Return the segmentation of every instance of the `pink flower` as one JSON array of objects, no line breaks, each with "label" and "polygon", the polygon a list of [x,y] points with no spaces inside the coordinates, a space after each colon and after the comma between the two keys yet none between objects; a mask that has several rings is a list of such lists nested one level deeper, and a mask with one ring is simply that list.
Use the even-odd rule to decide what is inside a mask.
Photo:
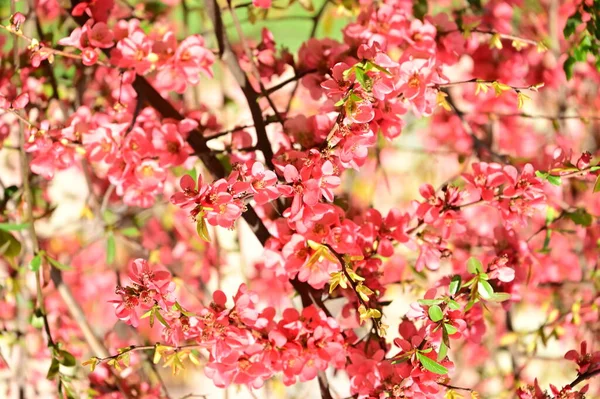
[{"label": "pink flower", "polygon": [[97,62],[98,58],[98,54],[96,50],[92,48],[87,47],[82,50],[82,63],[87,66],[89,66],[93,65]]},{"label": "pink flower", "polygon": [[155,149],[159,151],[159,159],[161,166],[166,167],[181,165],[188,157],[191,151],[184,138],[175,124],[167,123],[153,130],[152,139],[152,143]]},{"label": "pink flower", "polygon": [[467,182],[469,189],[479,194],[472,199],[476,200],[480,198],[488,202],[494,200],[495,188],[507,182],[508,180],[507,176],[501,164],[491,163],[482,162],[472,164],[473,173],[464,173],[463,177]]},{"label": "pink flower", "polygon": [[152,48],[152,42],[150,41],[142,30],[135,30],[128,36],[124,38],[117,43],[116,49],[112,51],[113,62],[122,68],[134,68],[137,74],[142,75],[149,71],[151,63],[148,57],[150,55]]},{"label": "pink flower", "polygon": [[310,179],[308,174],[311,172],[307,169],[303,169],[301,174],[293,165],[289,164],[284,167],[284,175],[286,182],[290,183],[294,189],[294,197],[292,202],[290,220],[294,221],[298,215],[301,215],[301,212],[304,205],[313,206],[319,202],[320,196],[320,187],[319,182],[315,179]]},{"label": "pink flower", "polygon": [[251,180],[250,189],[254,194],[254,198],[257,204],[261,205],[274,200],[278,198],[280,195],[279,191],[275,185],[277,181],[277,176],[273,171],[265,170],[263,164],[259,162],[254,162],[251,169]]},{"label": "pink flower", "polygon": [[238,201],[233,201],[233,197],[228,192],[229,185],[223,178],[213,183],[210,191],[206,195],[210,199],[204,208],[206,211],[206,219],[211,225],[231,228],[236,220],[242,215],[242,204]]},{"label": "pink flower", "polygon": [[204,40],[202,36],[198,35],[193,35],[188,37],[180,43],[175,53],[173,62],[175,70],[181,74],[181,78],[185,79],[188,83],[193,85],[199,82],[201,72],[209,77],[213,76],[211,68],[214,61],[214,56],[212,52],[204,47]]},{"label": "pink flower", "polygon": [[97,22],[88,33],[88,39],[91,46],[101,48],[108,48],[112,47],[114,43],[113,39],[113,35],[104,22]]},{"label": "pink flower", "polygon": [[119,145],[122,135],[125,131],[128,125],[129,124],[110,124],[105,127],[98,127],[97,129],[86,132],[83,133],[82,139],[83,143],[87,150],[86,153],[90,161],[95,162],[102,162],[111,163],[115,161],[119,154]]},{"label": "pink flower", "polygon": [[181,206],[182,208],[186,208],[190,206],[196,204],[196,200],[200,198],[205,194],[208,189],[208,186],[203,185],[202,175],[198,175],[197,184],[190,175],[186,174],[180,180],[180,186],[183,192],[178,192],[172,195],[171,199],[171,203]]},{"label": "pink flower", "polygon": [[0,94],[0,109],[13,109],[15,110],[24,109],[29,102],[30,98],[28,92],[23,92],[15,98],[12,102],[5,97]]}]

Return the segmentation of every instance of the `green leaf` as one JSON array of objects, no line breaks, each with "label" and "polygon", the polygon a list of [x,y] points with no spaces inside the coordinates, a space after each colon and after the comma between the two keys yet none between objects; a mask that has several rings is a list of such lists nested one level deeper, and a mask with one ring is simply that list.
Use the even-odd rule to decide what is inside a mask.
[{"label": "green leaf", "polygon": [[441,299],[419,299],[417,302],[422,305],[430,306],[435,305],[437,305],[443,303],[443,300]]},{"label": "green leaf", "polygon": [[20,231],[24,230],[28,228],[30,224],[28,223],[21,223],[17,224],[13,223],[0,223],[0,230],[7,231]]},{"label": "green leaf", "polygon": [[76,360],[74,356],[69,352],[64,350],[59,350],[58,353],[58,358],[59,364],[60,364],[66,367],[75,367],[76,365]]},{"label": "green leaf", "polygon": [[480,296],[484,299],[491,299],[494,293],[493,288],[488,281],[482,280],[478,282],[478,292]]},{"label": "green leaf", "polygon": [[445,331],[449,334],[447,335],[452,335],[456,333],[458,330],[457,328],[450,324],[446,323],[445,322],[444,327]]},{"label": "green leaf", "polygon": [[560,176],[548,175],[547,178],[548,182],[556,186],[560,186],[561,184],[561,178]]},{"label": "green leaf", "polygon": [[429,371],[436,374],[443,375],[448,373],[448,369],[443,366],[420,352],[417,352],[416,354],[419,361],[424,368]]},{"label": "green leaf", "polygon": [[109,232],[107,239],[106,246],[106,261],[108,265],[110,265],[114,264],[116,255],[116,249],[115,238],[112,232]]},{"label": "green leaf", "polygon": [[30,265],[30,269],[35,272],[37,272],[39,269],[41,265],[42,258],[40,254],[38,254],[31,260]]},{"label": "green leaf", "polygon": [[570,55],[569,56],[565,61],[563,65],[563,69],[565,73],[567,80],[571,79],[573,75],[574,66],[576,62],[575,58]]},{"label": "green leaf", "polygon": [[457,295],[455,294],[459,291],[461,284],[461,277],[460,275],[456,275],[454,276],[453,276],[449,285],[449,294],[452,296]]},{"label": "green leaf", "polygon": [[198,234],[201,239],[207,242],[211,241],[209,232],[205,221],[201,211],[201,214],[198,215],[197,220],[197,224],[196,228]]},{"label": "green leaf", "polygon": [[540,170],[536,171],[535,172],[536,177],[540,178],[545,180],[549,174],[550,173],[539,171]]},{"label": "green leaf", "polygon": [[438,322],[443,319],[443,313],[439,305],[433,305],[429,307],[428,312],[430,319],[434,322]]},{"label": "green leaf", "polygon": [[32,315],[30,324],[35,328],[38,329],[42,329],[44,325],[43,314],[41,310],[42,309],[36,308]]},{"label": "green leaf", "polygon": [[59,368],[60,364],[56,358],[53,358],[49,369],[46,377],[48,380],[52,380],[57,376],[59,372]]},{"label": "green leaf", "polygon": [[344,98],[341,99],[337,101],[334,105],[335,107],[340,106],[344,105],[344,104],[346,100],[345,96]]},{"label": "green leaf", "polygon": [[465,307],[465,310],[463,311],[467,312],[479,301],[477,300],[470,300]]},{"label": "green leaf", "polygon": [[19,256],[21,249],[21,243],[10,233],[4,230],[0,230],[0,255],[9,258],[13,258]]},{"label": "green leaf", "polygon": [[428,4],[427,0],[414,0],[413,3],[413,13],[414,17],[422,21],[425,15],[427,14],[428,10]]},{"label": "green leaf", "polygon": [[461,306],[457,301],[450,299],[446,302],[448,303],[448,307],[454,310],[458,310],[462,307]]},{"label": "green leaf", "polygon": [[442,361],[446,356],[448,351],[448,347],[443,341],[440,345],[440,349],[439,350],[437,359],[438,361]]},{"label": "green leaf", "polygon": [[137,227],[132,227],[134,226],[126,228],[120,230],[120,233],[124,236],[133,238],[138,237],[142,234],[141,233]]},{"label": "green leaf", "polygon": [[582,208],[578,208],[576,211],[567,213],[566,212],[566,216],[570,219],[576,224],[582,226],[588,227],[591,226],[593,219],[592,215],[588,213],[586,209]]},{"label": "green leaf", "polygon": [[366,89],[367,87],[367,83],[366,81],[367,77],[365,74],[364,70],[357,68],[355,68],[355,75],[356,79],[362,87]]},{"label": "green leaf", "polygon": [[511,299],[512,296],[511,295],[507,293],[500,292],[498,293],[493,293],[493,294],[489,300],[495,302],[502,302]]},{"label": "green leaf", "polygon": [[104,211],[102,216],[104,221],[107,225],[113,225],[118,222],[119,218],[115,213],[108,209]]},{"label": "green leaf", "polygon": [[593,189],[593,193],[600,192],[600,174],[596,179]]},{"label": "green leaf", "polygon": [[61,263],[49,256],[46,256],[46,258],[51,265],[56,268],[60,270],[67,271],[71,270],[71,267],[63,264]]},{"label": "green leaf", "polygon": [[581,14],[577,11],[572,15],[568,18],[565,26],[563,30],[564,37],[567,38],[574,34],[577,28],[581,24],[582,24]]},{"label": "green leaf", "polygon": [[478,274],[482,272],[483,272],[483,267],[482,263],[476,258],[472,257],[468,259],[467,264],[467,270],[472,274]]},{"label": "green leaf", "polygon": [[161,314],[159,309],[156,309],[154,313],[153,313],[159,321],[159,322],[164,325],[162,326],[169,327],[169,325],[168,323]]}]

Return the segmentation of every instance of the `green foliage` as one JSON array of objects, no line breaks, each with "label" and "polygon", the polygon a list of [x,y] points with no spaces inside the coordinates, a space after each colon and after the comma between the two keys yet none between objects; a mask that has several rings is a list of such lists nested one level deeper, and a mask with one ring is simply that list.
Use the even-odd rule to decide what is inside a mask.
[{"label": "green foliage", "polygon": [[541,179],[546,180],[553,185],[558,186],[562,185],[561,184],[561,177],[559,176],[552,175],[548,172],[538,171],[536,171],[536,176]]},{"label": "green foliage", "polygon": [[582,226],[587,227],[591,226],[593,219],[592,215],[588,213],[586,209],[582,208],[578,208],[578,209],[572,212],[566,212],[566,216],[570,219],[576,224]]},{"label": "green foliage", "polygon": [[443,375],[448,373],[447,368],[428,357],[421,352],[417,352],[416,355],[423,368],[433,373]]},{"label": "green foliage", "polygon": [[[563,67],[567,79],[572,79],[574,67],[577,62],[586,62],[591,54],[595,59],[595,66],[600,72],[600,0],[594,0],[591,5],[584,2],[581,5],[567,20],[563,33],[566,39],[573,38],[573,43]],[[589,14],[589,19],[584,24],[582,12]],[[582,31],[580,27],[584,27]]]},{"label": "green foliage", "polygon": [[10,233],[4,230],[0,230],[0,256],[11,258],[15,258],[20,254],[21,250],[21,244],[17,238],[16,238]]},{"label": "green foliage", "polygon": [[421,20],[423,20],[424,16],[427,14],[428,10],[428,5],[427,0],[414,0],[413,3],[413,15],[417,18]]}]

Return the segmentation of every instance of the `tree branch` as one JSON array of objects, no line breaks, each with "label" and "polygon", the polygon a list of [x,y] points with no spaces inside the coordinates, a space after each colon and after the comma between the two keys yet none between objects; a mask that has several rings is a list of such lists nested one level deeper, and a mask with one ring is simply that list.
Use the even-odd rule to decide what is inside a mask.
[{"label": "tree branch", "polygon": [[569,385],[572,389],[580,383],[595,376],[600,374],[600,367],[597,369],[585,372],[585,373],[578,375],[576,379],[569,384]]},{"label": "tree branch", "polygon": [[220,10],[216,0],[205,0],[205,5],[207,13],[212,21],[219,48],[218,52],[222,60],[226,64],[244,93],[253,119],[257,136],[257,147],[263,153],[267,166],[274,171],[274,166],[272,162],[273,154],[266,130],[261,109],[258,103],[258,96],[250,83],[247,76],[241,68],[236,55],[233,51],[225,31]]}]

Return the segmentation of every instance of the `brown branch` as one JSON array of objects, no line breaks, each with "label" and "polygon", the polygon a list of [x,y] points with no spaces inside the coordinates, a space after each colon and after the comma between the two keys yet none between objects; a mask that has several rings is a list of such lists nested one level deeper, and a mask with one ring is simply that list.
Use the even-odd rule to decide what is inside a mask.
[{"label": "brown branch", "polygon": [[[326,9],[329,2],[329,0],[324,0],[323,4],[312,18],[312,22],[313,22],[309,37],[310,39],[315,37],[320,20]],[[286,114],[288,113],[291,107],[292,102],[299,87],[299,80],[296,81],[290,95],[286,109]]]},{"label": "brown branch", "polygon": [[267,134],[263,119],[262,111],[258,103],[258,96],[251,84],[247,76],[242,69],[234,52],[225,31],[220,10],[216,0],[206,0],[204,2],[208,15],[212,22],[217,40],[219,51],[219,56],[228,67],[237,82],[241,88],[246,98],[255,126],[257,137],[257,146],[264,155],[265,161],[269,168],[274,170],[274,166],[272,161],[273,155],[272,149]]},{"label": "brown branch", "polygon": [[261,92],[261,96],[266,94],[270,94],[279,90],[287,85],[292,82],[297,81],[303,77],[311,73],[317,72],[317,70],[311,69],[309,70],[301,71],[297,73],[293,76],[267,89],[262,93]]},{"label": "brown branch", "polygon": [[589,371],[586,372],[577,376],[577,378],[569,384],[569,387],[573,388],[580,383],[595,376],[600,374],[600,366],[599,368]]},{"label": "brown branch", "polygon": [[[256,101],[257,95],[249,84],[245,75],[237,63],[237,59],[224,35],[223,25],[215,0],[206,0],[207,10],[213,21],[219,46],[219,53],[225,61],[234,65],[231,71],[238,80],[243,82],[242,88],[247,94],[248,103],[253,116],[258,138],[258,146],[264,154],[267,165],[273,167],[272,160],[273,154],[266,134],[265,123],[262,118],[262,113]],[[180,120],[185,118],[179,113],[169,101],[162,97],[150,83],[144,77],[137,75],[134,81],[133,87],[139,98],[143,99],[165,118]],[[207,140],[200,130],[196,129],[190,133],[187,140],[189,144],[211,174],[217,179],[225,177],[225,169],[219,160],[211,151],[207,145]],[[271,235],[252,206],[248,206],[242,216],[253,232],[263,247]],[[307,283],[294,279],[289,281],[301,297],[303,306],[309,306],[312,302],[309,295],[310,287]],[[80,25],[84,25],[88,18],[84,15],[74,18]],[[72,7],[76,6],[81,0],[72,0]],[[250,101],[249,97],[255,100]]]},{"label": "brown branch", "polygon": [[507,163],[508,157],[504,155],[494,152],[490,145],[489,145],[478,137],[475,134],[465,117],[465,113],[461,110],[457,108],[452,98],[452,97],[447,89],[440,89],[447,94],[446,100],[460,120],[463,128],[473,141],[474,150],[481,159],[482,149],[487,150],[492,158],[502,163]]}]

